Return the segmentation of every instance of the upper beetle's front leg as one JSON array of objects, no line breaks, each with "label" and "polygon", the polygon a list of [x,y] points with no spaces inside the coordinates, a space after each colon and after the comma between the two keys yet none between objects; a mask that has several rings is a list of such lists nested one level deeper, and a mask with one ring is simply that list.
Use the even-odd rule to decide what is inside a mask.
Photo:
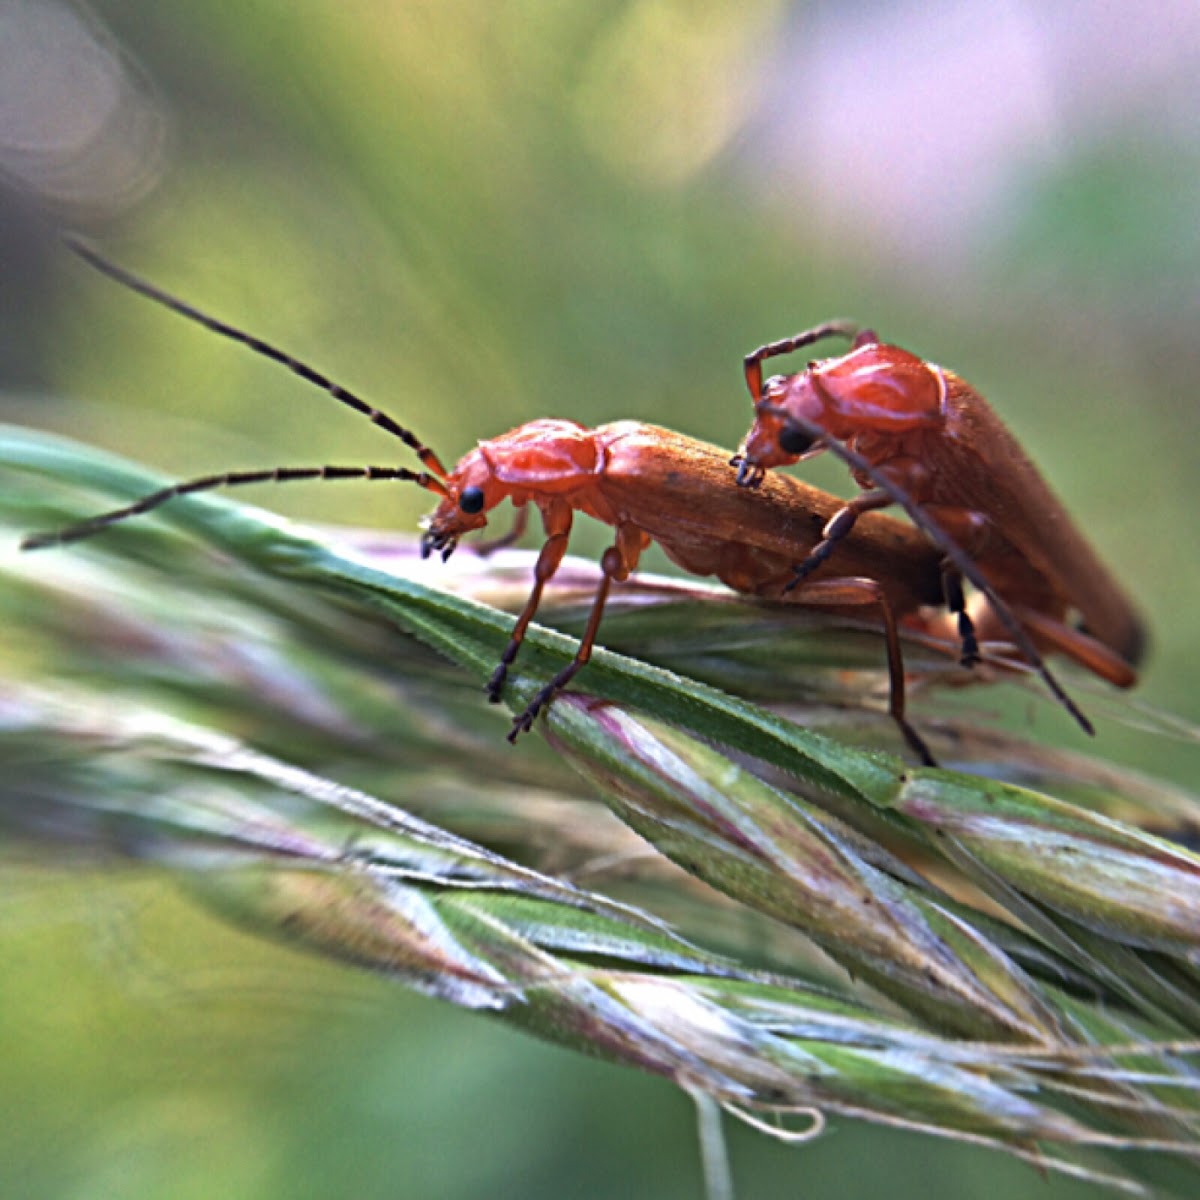
[{"label": "upper beetle's front leg", "polygon": [[807,577],[827,560],[840,542],[849,535],[861,514],[890,505],[893,501],[886,492],[875,490],[864,492],[848,502],[831,517],[822,530],[822,538],[805,559],[794,568],[794,575],[784,591],[790,591],[804,582]]}]

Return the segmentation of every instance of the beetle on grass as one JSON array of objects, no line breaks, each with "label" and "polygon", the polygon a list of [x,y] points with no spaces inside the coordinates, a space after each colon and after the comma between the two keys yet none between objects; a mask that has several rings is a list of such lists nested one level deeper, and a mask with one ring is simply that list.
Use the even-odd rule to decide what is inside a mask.
[{"label": "beetle on grass", "polygon": [[882,514],[864,521],[842,548],[839,574],[792,586],[795,556],[816,545],[843,502],[797,480],[779,477],[751,492],[726,487],[727,452],[665,429],[628,420],[590,429],[568,420],[540,419],[479,444],[451,471],[411,431],[311,367],[258,338],[214,318],[110,262],[85,243],[69,237],[68,246],[108,276],[180,314],[287,367],[406,444],[416,455],[422,469],[373,466],[283,467],[207,475],[167,487],[125,506],[52,533],[29,535],[22,544],[28,550],[80,540],[185,494],[247,484],[322,479],[401,480],[417,484],[441,498],[422,538],[423,552],[448,556],[463,535],[485,527],[490,511],[507,499],[517,508],[517,527],[503,542],[520,535],[530,507],[538,509],[547,535],[535,565],[533,587],[486,691],[497,702],[547,583],[563,560],[576,510],[613,526],[617,534],[601,561],[602,575],[576,656],[514,718],[510,739],[531,728],[536,716],[590,659],[611,584],[628,579],[649,543],[658,542],[672,561],[693,574],[713,575],[740,593],[826,610],[868,610],[885,636],[890,688],[889,710],[916,754],[927,764],[933,758],[905,715],[905,683],[898,629],[900,623],[944,640],[940,555],[917,531]]}]

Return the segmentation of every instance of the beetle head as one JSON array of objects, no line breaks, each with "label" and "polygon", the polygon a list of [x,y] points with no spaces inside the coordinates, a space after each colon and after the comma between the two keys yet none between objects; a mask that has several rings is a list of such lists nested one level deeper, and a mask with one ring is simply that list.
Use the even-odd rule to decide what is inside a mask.
[{"label": "beetle head", "polygon": [[492,467],[478,448],[466,454],[445,482],[446,494],[432,514],[423,522],[424,530],[421,540],[422,558],[439,551],[444,561],[450,556],[462,535],[487,526],[487,513],[504,499],[507,493],[497,482]]},{"label": "beetle head", "polygon": [[940,368],[898,347],[878,342],[868,333],[846,355],[810,363],[803,373],[769,379],[757,404],[754,423],[738,455],[739,482],[753,485],[766,468],[792,464],[825,450],[824,440],[812,433],[814,427],[836,439],[852,443],[863,434],[896,435],[941,423],[947,390],[946,377]]},{"label": "beetle head", "polygon": [[738,483],[743,486],[758,486],[767,468],[792,464],[821,452],[823,444],[790,418],[795,417],[823,427],[827,407],[821,394],[811,383],[811,370],[792,376],[775,376],[765,382],[762,397],[755,407],[755,420],[733,461],[738,468]]}]

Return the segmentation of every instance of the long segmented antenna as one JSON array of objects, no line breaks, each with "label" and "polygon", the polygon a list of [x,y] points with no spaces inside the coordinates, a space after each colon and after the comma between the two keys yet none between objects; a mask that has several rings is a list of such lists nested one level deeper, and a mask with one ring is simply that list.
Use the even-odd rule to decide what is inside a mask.
[{"label": "long segmented antenna", "polygon": [[437,455],[408,430],[320,372],[269,343],[209,315],[113,263],[78,238],[64,234],[64,242],[79,257],[115,281],[210,330],[231,339],[280,364],[366,417],[374,424],[403,441],[429,470],[419,472],[400,467],[354,466],[285,467],[214,474],[167,486],[119,509],[109,511],[56,531],[33,534],[22,540],[21,550],[35,550],[82,540],[128,518],[151,511],[179,496],[220,488],[268,482],[282,483],[304,480],[399,480],[412,482],[443,497],[448,493],[443,481],[449,474]]},{"label": "long segmented antenna", "polygon": [[763,387],[762,365],[767,359],[788,354],[807,346],[831,337],[841,337],[853,341],[863,332],[862,327],[855,321],[845,318],[835,318],[796,335],[766,344],[747,354],[744,359],[744,371],[747,384],[755,404],[761,400]]},{"label": "long segmented antenna", "polygon": [[411,481],[441,495],[446,495],[446,489],[439,480],[425,472],[415,472],[405,468],[370,466],[361,467],[322,466],[318,467],[283,467],[252,471],[237,471],[201,477],[169,486],[147,495],[125,507],[109,511],[56,531],[29,535],[20,542],[20,550],[28,551],[66,544],[87,538],[116,523],[150,511],[179,496],[226,487],[269,482],[281,483],[302,480],[396,480]]},{"label": "long segmented antenna", "polygon": [[1094,736],[1095,730],[1091,721],[1079,708],[1055,677],[1012,611],[974,561],[909,494],[861,455],[842,442],[832,437],[818,425],[779,409],[780,415],[848,465],[852,470],[865,476],[892,499],[926,535],[954,566],[988,601],[996,615],[1011,635],[1016,646],[1053,694],[1086,733]]},{"label": "long segmented antenna", "polygon": [[449,473],[434,452],[426,446],[410,431],[399,425],[395,420],[312,367],[269,343],[202,311],[110,261],[81,239],[66,233],[62,239],[69,249],[96,269],[121,284],[211,331],[228,338],[283,366],[295,374],[361,414],[412,449],[424,466],[435,475],[445,479]]}]

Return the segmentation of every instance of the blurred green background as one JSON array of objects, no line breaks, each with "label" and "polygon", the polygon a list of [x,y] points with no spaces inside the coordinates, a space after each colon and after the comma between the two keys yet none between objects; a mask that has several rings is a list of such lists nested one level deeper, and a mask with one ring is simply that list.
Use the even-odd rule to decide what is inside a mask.
[{"label": "blurred green background", "polygon": [[[0,417],[88,440],[182,476],[231,467],[404,460],[380,433],[281,371],[114,288],[55,245],[56,217],[164,286],[290,349],[376,401],[452,460],[482,439],[539,416],[654,421],[733,448],[749,423],[739,361],[751,347],[833,315],[850,315],[971,379],[1009,423],[1146,611],[1155,640],[1140,699],[1195,721],[1200,708],[1188,671],[1200,650],[1196,445],[1200,301],[1200,12],[1190,0],[1163,1],[1137,17],[1095,4],[571,2],[548,0],[314,3],[97,0],[89,14],[47,0],[0,2]],[[667,1085],[582,1060],[377,982],[230,933],[152,877],[88,873],[13,859],[0,886],[0,1194],[17,1197],[694,1196],[701,1185],[690,1106]],[[730,1133],[736,1180],[745,1197],[916,1195],[931,1184],[962,1197],[1092,1194],[988,1154],[841,1123],[823,1142],[791,1151],[738,1128]],[[289,514],[407,529],[429,505],[422,492],[345,486],[249,496]],[[1195,747],[1122,727],[1106,734],[1103,752],[1191,785]],[[1042,707],[1035,732],[1054,736],[1066,722]],[[824,463],[808,477],[840,488],[840,472]],[[577,548],[599,548],[603,534],[582,529]]]}]

